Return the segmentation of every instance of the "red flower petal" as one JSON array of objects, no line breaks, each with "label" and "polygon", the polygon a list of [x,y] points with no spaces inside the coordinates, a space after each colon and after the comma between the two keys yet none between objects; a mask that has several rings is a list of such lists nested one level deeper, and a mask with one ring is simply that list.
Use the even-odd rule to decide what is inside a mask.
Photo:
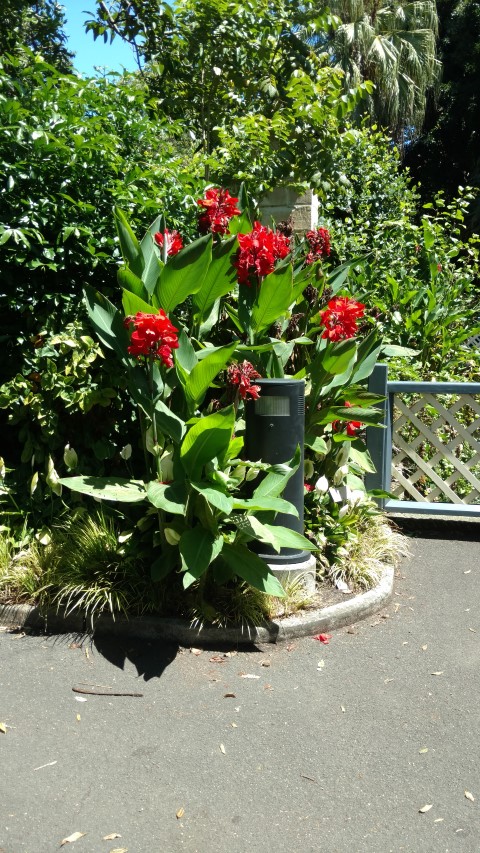
[{"label": "red flower petal", "polygon": [[330,635],[323,633],[321,633],[317,635],[312,638],[325,644],[329,644],[329,640],[333,637]]}]

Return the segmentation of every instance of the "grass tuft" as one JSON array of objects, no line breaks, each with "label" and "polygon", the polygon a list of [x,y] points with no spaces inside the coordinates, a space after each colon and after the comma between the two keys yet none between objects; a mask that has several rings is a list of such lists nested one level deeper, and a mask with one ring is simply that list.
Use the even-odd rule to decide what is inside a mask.
[{"label": "grass tuft", "polygon": [[41,579],[41,585],[37,590],[37,599],[43,610],[53,607],[68,614],[77,610],[82,612],[92,621],[95,616],[103,612],[112,614],[137,615],[158,610],[159,606],[157,590],[150,578],[149,569],[139,557],[134,543],[118,536],[114,521],[99,511],[94,516],[74,515],[69,522],[52,530],[51,542],[44,547],[36,543],[31,547],[30,560]]},{"label": "grass tuft", "polygon": [[356,532],[356,536],[346,547],[337,549],[337,561],[329,567],[326,574],[329,579],[335,583],[340,580],[346,582],[350,588],[367,590],[378,584],[385,565],[397,565],[401,558],[408,556],[408,540],[379,513],[361,517]]}]

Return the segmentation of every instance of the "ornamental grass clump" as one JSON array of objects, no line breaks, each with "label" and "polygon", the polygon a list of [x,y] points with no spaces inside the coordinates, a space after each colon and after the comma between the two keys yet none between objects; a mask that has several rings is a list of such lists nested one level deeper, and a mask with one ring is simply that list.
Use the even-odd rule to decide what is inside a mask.
[{"label": "ornamental grass clump", "polygon": [[[285,589],[249,544],[260,541],[279,553],[281,546],[320,554],[326,543],[314,525],[304,536],[278,521],[299,512],[282,494],[301,462],[301,449],[277,465],[247,459],[244,450],[244,405],[262,397],[256,379],[289,376],[306,381],[306,483],[314,483],[324,477],[327,485],[322,501],[335,502],[339,486],[362,489],[361,473],[372,468],[359,427],[381,424],[380,398],[370,394],[364,385],[383,346],[365,307],[343,290],[348,264],[337,270],[329,268],[330,234],[322,227],[298,240],[260,224],[251,213],[243,189],[236,198],[223,188],[209,188],[199,201],[198,238],[184,246],[182,235],[165,227],[164,217],[158,216],[139,242],[121,209],[114,214],[124,263],[118,272],[121,295],[121,309],[90,287],[84,289],[88,316],[102,346],[115,353],[124,372],[127,399],[138,414],[139,448],[131,446],[124,476],[73,476],[60,478],[59,484],[83,495],[79,498],[115,502],[150,542],[149,562],[152,582],[163,585],[167,578],[179,578],[184,590],[206,602],[205,590],[215,587],[227,596],[237,596],[241,584],[275,598],[285,598]],[[75,583],[70,597],[60,594],[62,602],[79,601]],[[357,335],[360,317],[368,334]]]}]

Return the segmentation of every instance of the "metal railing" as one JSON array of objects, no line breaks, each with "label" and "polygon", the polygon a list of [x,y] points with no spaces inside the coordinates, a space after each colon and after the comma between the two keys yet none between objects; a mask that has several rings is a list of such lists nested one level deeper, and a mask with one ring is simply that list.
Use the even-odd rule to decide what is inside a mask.
[{"label": "metal railing", "polygon": [[377,364],[369,380],[369,391],[386,398],[383,405],[385,429],[367,428],[367,445],[377,472],[366,476],[366,489],[378,489],[390,493],[391,497],[378,499],[385,511],[430,514],[480,516],[480,383],[388,381],[387,366]]}]

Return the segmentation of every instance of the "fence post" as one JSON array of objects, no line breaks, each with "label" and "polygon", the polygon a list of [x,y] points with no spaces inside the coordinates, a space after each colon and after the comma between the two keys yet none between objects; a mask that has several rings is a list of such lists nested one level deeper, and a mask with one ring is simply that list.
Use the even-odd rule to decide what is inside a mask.
[{"label": "fence post", "polygon": [[[388,365],[377,364],[369,378],[368,391],[376,395],[387,398],[376,406],[383,412],[384,429],[376,427],[366,427],[366,441],[368,449],[377,473],[367,473],[365,477],[365,486],[368,491],[376,489],[389,492],[391,483],[391,454],[392,448],[391,425],[391,411],[387,385],[388,375]],[[382,510],[385,506],[385,498],[378,498],[377,503]]]}]

